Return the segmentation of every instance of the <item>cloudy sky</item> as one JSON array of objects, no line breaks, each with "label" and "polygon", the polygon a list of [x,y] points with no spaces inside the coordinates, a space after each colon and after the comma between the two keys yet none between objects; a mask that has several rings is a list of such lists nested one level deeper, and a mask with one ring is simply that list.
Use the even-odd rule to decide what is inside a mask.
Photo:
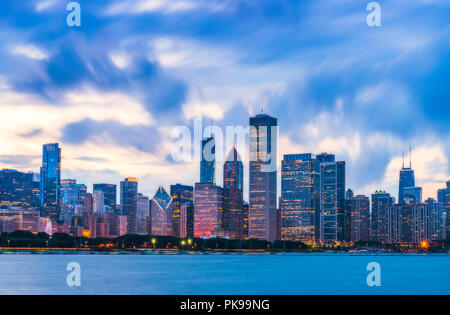
[{"label": "cloudy sky", "polygon": [[[62,147],[63,178],[75,178],[92,189],[93,182],[117,183],[126,176],[138,176],[141,192],[152,196],[158,186],[179,182],[191,185],[199,179],[198,162],[182,163],[173,161],[171,152],[174,140],[171,136],[174,126],[185,126],[192,129],[196,118],[202,118],[206,126],[210,121],[219,126],[248,126],[248,116],[257,113],[263,106],[265,112],[278,118],[280,127],[279,154],[334,152],[338,159],[347,161],[347,185],[357,193],[369,194],[377,189],[387,190],[397,196],[398,172],[402,162],[402,152],[413,146],[413,163],[417,184],[424,187],[424,197],[434,196],[450,177],[450,9],[449,0],[381,0],[382,27],[371,28],[366,23],[368,1],[356,0],[81,0],[81,27],[68,27],[66,21],[68,0],[1,0],[0,5],[0,167],[38,172],[43,143],[58,141]],[[222,165],[218,163],[217,182],[222,182]]]}]

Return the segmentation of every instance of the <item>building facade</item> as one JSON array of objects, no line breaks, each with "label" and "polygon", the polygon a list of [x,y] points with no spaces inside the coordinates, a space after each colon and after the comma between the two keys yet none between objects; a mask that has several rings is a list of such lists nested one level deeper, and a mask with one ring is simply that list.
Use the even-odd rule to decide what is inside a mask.
[{"label": "building facade", "polygon": [[383,191],[376,191],[371,197],[371,227],[370,232],[372,241],[387,242],[388,237],[387,224],[386,220],[387,216],[387,207],[394,205],[396,199],[389,194]]},{"label": "building facade", "polygon": [[[170,186],[170,194],[173,199],[173,227],[175,235],[182,238],[184,234],[191,236],[193,235],[193,208],[190,208],[189,205],[193,205],[193,192],[194,188],[191,186],[178,184]],[[182,207],[186,205],[185,213],[182,213]]]},{"label": "building facade", "polygon": [[173,216],[173,199],[161,185],[158,189],[151,201],[150,211],[151,217],[151,227],[150,231],[151,235],[170,236],[176,236],[174,231]]},{"label": "building facade", "polygon": [[61,170],[61,150],[58,143],[54,143],[52,144],[47,144],[43,145],[42,165],[40,171],[40,203],[42,214],[48,215],[53,219],[58,220],[60,211],[60,192]]},{"label": "building facade", "polygon": [[201,151],[200,178],[200,182],[207,183],[215,183],[215,140],[212,136],[201,141],[201,145],[202,153]]},{"label": "building facade", "polygon": [[250,127],[250,139],[249,186],[249,238],[264,240],[273,241],[277,238],[277,140],[278,134],[277,119],[264,114],[259,114],[254,117],[250,117],[249,123]]},{"label": "building facade", "polygon": [[224,164],[223,173],[223,192],[224,200],[223,215],[222,219],[223,223],[223,228],[231,239],[243,239],[244,235],[243,230],[243,222],[244,218],[243,207],[243,164],[237,151],[234,147],[228,155]]},{"label": "building facade", "polygon": [[120,211],[121,215],[127,216],[128,234],[137,234],[137,205],[138,183],[138,179],[130,177],[120,182]]},{"label": "building facade", "polygon": [[284,240],[299,241],[311,243],[317,240],[316,230],[317,206],[318,195],[320,187],[320,183],[319,162],[313,154],[294,154],[292,155],[284,155],[281,171],[281,194],[280,203],[281,219],[280,217],[281,239]]},{"label": "building facade", "polygon": [[351,198],[351,241],[356,242],[366,242],[370,240],[370,202],[369,198],[363,195],[358,195]]},{"label": "building facade", "polygon": [[198,183],[195,185],[194,196],[194,237],[209,237],[223,233],[222,225],[223,203],[223,192],[222,188],[211,183]]},{"label": "building facade", "polygon": [[107,213],[115,213],[117,202],[117,186],[113,184],[94,184],[93,187],[93,191],[99,191],[103,192],[105,209]]},{"label": "building facade", "polygon": [[320,165],[320,242],[325,243],[343,241],[345,237],[345,162],[322,162]]}]

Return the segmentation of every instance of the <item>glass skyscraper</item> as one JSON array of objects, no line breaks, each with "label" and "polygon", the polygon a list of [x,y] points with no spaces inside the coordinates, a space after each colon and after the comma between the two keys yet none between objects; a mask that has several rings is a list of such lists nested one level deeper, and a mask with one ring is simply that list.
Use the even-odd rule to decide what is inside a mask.
[{"label": "glass skyscraper", "polygon": [[316,205],[320,182],[320,175],[318,169],[319,163],[314,154],[299,154],[285,155],[282,162],[280,210],[281,210],[281,240],[287,240],[309,242],[314,242],[316,239]]},{"label": "glass skyscraper", "polygon": [[61,170],[61,150],[58,143],[54,143],[52,144],[47,144],[43,145],[43,149],[42,166],[40,170],[40,205],[43,213],[54,219],[59,220],[60,208],[60,192]]},{"label": "glass skyscraper", "polygon": [[249,121],[250,129],[250,138],[249,199],[249,238],[253,238],[263,240],[274,241],[277,237],[277,140],[278,134],[277,119],[265,114],[259,114],[254,117],[250,117]]},{"label": "glass skyscraper", "polygon": [[235,147],[234,147],[228,155],[224,164],[223,183],[224,204],[223,217],[223,229],[228,232],[231,239],[244,239],[243,226],[244,215],[243,212],[243,164],[239,155]]},{"label": "glass skyscraper", "polygon": [[107,213],[114,213],[116,209],[117,199],[117,186],[112,184],[94,184],[93,187],[93,191],[102,191],[104,195],[104,203],[107,208]]},{"label": "glass skyscraper", "polygon": [[411,167],[407,168],[403,166],[401,170],[400,169],[399,188],[399,195],[398,202],[399,204],[403,204],[405,203],[404,192],[405,188],[411,187],[415,187],[415,182],[414,171]]},{"label": "glass skyscraper", "polygon": [[126,215],[128,224],[128,234],[137,234],[137,205],[138,183],[138,179],[130,177],[120,182],[120,203],[121,215]]},{"label": "glass skyscraper", "polygon": [[205,183],[215,183],[215,140],[212,136],[208,138],[201,141],[201,145],[202,153],[201,157],[200,174],[200,182]]},{"label": "glass skyscraper", "polygon": [[345,237],[345,162],[330,162],[331,156],[323,154],[317,158],[326,157],[325,162],[320,164],[320,241],[324,243],[330,242],[343,241]]},{"label": "glass skyscraper", "polygon": [[[193,222],[194,218],[192,206],[191,208],[190,205],[193,205],[193,187],[179,184],[170,186],[170,194],[173,199],[173,227],[175,235],[179,237],[186,237],[181,235],[185,234],[188,236],[193,236]],[[184,214],[182,212],[182,206],[186,206]]]}]

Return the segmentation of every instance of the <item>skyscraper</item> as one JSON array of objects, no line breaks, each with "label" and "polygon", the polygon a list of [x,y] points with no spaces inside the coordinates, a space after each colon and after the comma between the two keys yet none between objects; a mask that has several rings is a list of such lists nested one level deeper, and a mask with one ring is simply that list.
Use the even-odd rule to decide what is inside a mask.
[{"label": "skyscraper", "polygon": [[351,198],[351,239],[353,242],[364,241],[370,241],[370,203],[369,198],[363,195],[358,195]]},{"label": "skyscraper", "polygon": [[200,170],[200,182],[205,183],[215,183],[215,140],[213,136],[202,140],[201,146],[202,150]]},{"label": "skyscraper", "polygon": [[140,235],[146,235],[150,234],[150,202],[149,197],[141,194],[138,194],[137,199],[137,234]]},{"label": "skyscraper", "polygon": [[232,239],[243,239],[243,182],[243,164],[239,155],[235,147],[234,146],[228,155],[224,164],[223,183],[224,206],[223,213],[223,228]]},{"label": "skyscraper", "polygon": [[419,244],[423,241],[430,242],[432,238],[431,215],[431,206],[428,204],[398,204],[387,207],[388,211],[388,243],[401,244]]},{"label": "skyscraper", "polygon": [[281,210],[281,239],[286,240],[309,242],[314,242],[316,239],[316,197],[318,194],[320,182],[320,175],[318,171],[318,166],[319,162],[313,154],[294,154],[290,155],[285,155],[282,162],[280,210]]},{"label": "skyscraper", "polygon": [[96,191],[102,191],[104,195],[104,203],[106,207],[108,213],[112,213],[115,211],[117,202],[117,186],[112,184],[94,184],[93,186],[93,190]]},{"label": "skyscraper", "polygon": [[42,165],[40,171],[40,205],[44,214],[51,216],[52,219],[59,220],[60,207],[59,209],[60,199],[60,191],[61,169],[61,150],[58,143],[51,144],[47,144],[43,145],[43,150]]},{"label": "skyscraper", "polygon": [[209,237],[213,235],[218,235],[223,233],[222,225],[223,203],[223,193],[222,188],[210,183],[196,183],[194,194],[194,233],[195,237]]},{"label": "skyscraper", "polygon": [[320,240],[325,243],[330,242],[343,241],[345,237],[345,162],[331,162],[327,157],[327,162],[322,162],[320,165]]},{"label": "skyscraper", "polygon": [[[191,236],[193,235],[193,222],[194,218],[193,213],[193,209],[189,208],[189,204],[193,204],[193,187],[179,184],[170,186],[170,194],[173,199],[173,227],[175,235],[179,237],[183,237],[181,231],[185,231],[186,235]],[[187,206],[185,213],[182,213],[182,206]],[[186,216],[182,219],[181,220],[182,215]]]},{"label": "skyscraper", "polygon": [[250,140],[249,197],[249,238],[253,238],[263,240],[274,241],[277,236],[277,140],[278,134],[277,119],[264,114],[259,114],[254,117],[250,117]]},{"label": "skyscraper", "polygon": [[404,196],[404,189],[410,187],[415,187],[415,183],[414,170],[412,169],[411,162],[410,163],[410,167],[406,168],[403,163],[401,171],[400,169],[399,188],[399,195],[398,202],[399,204],[403,204],[405,203]]},{"label": "skyscraper", "polygon": [[138,179],[130,177],[120,182],[120,196],[121,204],[120,202],[121,209],[121,215],[127,215],[128,230],[128,234],[137,234],[137,205],[138,183]]},{"label": "skyscraper", "polygon": [[151,217],[151,234],[154,235],[171,236],[175,236],[173,225],[173,199],[161,185],[156,192],[151,201],[150,211]]},{"label": "skyscraper", "polygon": [[388,193],[380,191],[376,191],[372,196],[372,200],[371,223],[371,240],[383,242],[387,242],[387,224],[388,226],[387,217],[387,207],[391,206],[395,203],[395,199]]}]

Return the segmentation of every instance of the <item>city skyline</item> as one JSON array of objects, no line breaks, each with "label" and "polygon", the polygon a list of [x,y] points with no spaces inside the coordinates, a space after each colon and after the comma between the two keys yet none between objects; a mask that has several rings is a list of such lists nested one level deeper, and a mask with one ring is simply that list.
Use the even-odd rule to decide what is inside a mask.
[{"label": "city skyline", "polygon": [[[1,132],[0,167],[38,172],[41,153],[37,143],[58,142],[63,148],[63,178],[75,178],[90,187],[98,180],[118,184],[121,179],[130,176],[140,177],[140,190],[150,196],[159,185],[170,186],[162,174],[172,172],[173,182],[196,182],[198,174],[197,163],[181,164],[170,159],[171,129],[179,125],[192,128],[194,118],[202,118],[206,125],[212,120],[218,127],[247,125],[247,117],[256,115],[262,108],[280,121],[279,162],[285,154],[331,152],[348,165],[347,184],[362,194],[369,195],[378,188],[394,193],[403,152],[413,145],[413,163],[417,182],[422,186],[424,199],[431,196],[449,176],[450,142],[448,92],[445,82],[449,68],[448,53],[448,1],[430,1],[426,3],[383,3],[383,27],[371,28],[366,25],[367,12],[364,4],[347,1],[265,1],[256,8],[251,3],[236,1],[199,1],[195,9],[171,10],[166,3],[149,10],[134,4],[126,11],[113,0],[83,4],[83,20],[92,22],[75,29],[67,26],[61,12],[66,13],[64,1],[3,1],[0,16],[7,21],[14,15],[16,23],[5,23],[0,38],[5,44],[0,51],[0,118]],[[217,172],[216,183],[222,183],[222,172]],[[243,179],[248,184],[248,169]]]}]

